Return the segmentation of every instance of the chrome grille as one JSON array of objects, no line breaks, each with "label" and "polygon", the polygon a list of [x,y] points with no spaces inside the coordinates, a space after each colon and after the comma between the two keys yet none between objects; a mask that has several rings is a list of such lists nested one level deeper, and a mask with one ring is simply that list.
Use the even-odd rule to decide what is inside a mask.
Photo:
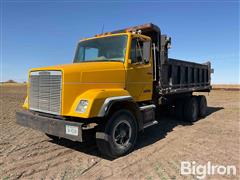
[{"label": "chrome grille", "polygon": [[61,110],[61,104],[62,80],[62,76],[61,71],[35,71],[30,73],[30,89],[29,94],[30,92],[29,99],[29,105],[31,110],[34,110],[59,115]]}]

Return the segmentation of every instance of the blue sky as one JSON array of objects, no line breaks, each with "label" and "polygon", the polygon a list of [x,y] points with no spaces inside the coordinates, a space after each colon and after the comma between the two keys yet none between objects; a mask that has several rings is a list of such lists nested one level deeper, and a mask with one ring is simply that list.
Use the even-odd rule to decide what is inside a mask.
[{"label": "blue sky", "polygon": [[1,27],[2,31],[1,38],[1,81],[12,79],[19,81],[26,81],[28,69],[34,67],[38,67],[59,64],[71,63],[73,58],[76,44],[79,40],[85,37],[90,37],[101,32],[103,23],[105,27],[104,31],[109,31],[145,23],[151,22],[160,26],[162,32],[172,37],[172,48],[170,51],[170,57],[189,60],[201,63],[210,60],[215,71],[211,81],[214,83],[240,83],[239,76],[239,2],[235,1],[196,2],[186,1],[179,2],[175,1],[163,1],[159,2],[155,1],[145,2],[140,1],[126,2],[107,2],[61,1],[13,1],[10,0],[6,1],[1,1]]}]

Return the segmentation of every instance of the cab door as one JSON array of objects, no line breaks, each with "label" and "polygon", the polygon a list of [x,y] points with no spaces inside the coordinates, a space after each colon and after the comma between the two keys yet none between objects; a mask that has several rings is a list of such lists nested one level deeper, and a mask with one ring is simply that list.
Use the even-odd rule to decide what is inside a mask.
[{"label": "cab door", "polygon": [[136,101],[142,101],[151,100],[152,98],[153,76],[152,59],[151,54],[151,42],[150,38],[144,38],[144,37],[140,35],[136,35],[132,37],[131,46],[129,52],[129,56],[128,65],[126,71],[126,88],[131,95],[134,99]]}]

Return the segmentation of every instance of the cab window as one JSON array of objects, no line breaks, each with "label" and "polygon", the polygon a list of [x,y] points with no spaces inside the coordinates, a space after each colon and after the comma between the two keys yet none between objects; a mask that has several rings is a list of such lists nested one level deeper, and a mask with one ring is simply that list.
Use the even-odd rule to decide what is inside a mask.
[{"label": "cab window", "polygon": [[138,38],[133,38],[132,41],[130,54],[131,58],[130,56],[131,62],[132,64],[137,63],[142,63],[146,64],[149,63],[150,55],[150,41],[145,41]]}]

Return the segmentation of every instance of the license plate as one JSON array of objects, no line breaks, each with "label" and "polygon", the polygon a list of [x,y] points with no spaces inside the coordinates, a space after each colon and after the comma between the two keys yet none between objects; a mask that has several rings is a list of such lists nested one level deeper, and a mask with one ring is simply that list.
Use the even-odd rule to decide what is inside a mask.
[{"label": "license plate", "polygon": [[71,135],[78,136],[78,128],[79,127],[75,126],[66,125],[66,134]]}]

